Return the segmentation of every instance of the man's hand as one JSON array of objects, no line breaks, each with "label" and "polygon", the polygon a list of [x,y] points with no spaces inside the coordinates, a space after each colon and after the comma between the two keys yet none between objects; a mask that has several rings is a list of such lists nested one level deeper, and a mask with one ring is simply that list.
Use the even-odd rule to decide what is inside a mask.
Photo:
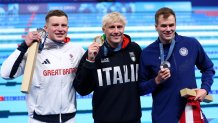
[{"label": "man's hand", "polygon": [[196,100],[202,102],[205,98],[207,94],[207,91],[204,89],[194,89],[196,92],[196,96],[194,100]]},{"label": "man's hand", "polygon": [[88,60],[95,61],[95,58],[99,51],[99,49],[101,45],[99,43],[95,42],[93,42],[88,48]]},{"label": "man's hand", "polygon": [[28,47],[34,42],[32,41],[36,41],[40,42],[41,41],[41,37],[37,31],[33,31],[31,32],[30,32],[26,35],[25,42],[26,43]]},{"label": "man's hand", "polygon": [[169,68],[163,68],[159,70],[158,74],[155,79],[156,84],[159,84],[168,79],[171,75]]}]

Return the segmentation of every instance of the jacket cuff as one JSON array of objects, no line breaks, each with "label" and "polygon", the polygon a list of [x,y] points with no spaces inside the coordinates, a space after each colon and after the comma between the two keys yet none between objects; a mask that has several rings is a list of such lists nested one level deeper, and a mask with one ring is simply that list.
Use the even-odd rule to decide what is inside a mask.
[{"label": "jacket cuff", "polygon": [[203,85],[202,84],[201,89],[205,89],[207,92],[208,95],[211,89],[209,88],[211,87],[205,86],[207,85]]},{"label": "jacket cuff", "polygon": [[28,47],[26,43],[24,42],[26,41],[23,42],[19,45],[17,49],[20,51],[25,53],[27,51]]},{"label": "jacket cuff", "polygon": [[90,60],[87,58],[86,57],[86,61],[92,63],[96,62],[94,60]]}]

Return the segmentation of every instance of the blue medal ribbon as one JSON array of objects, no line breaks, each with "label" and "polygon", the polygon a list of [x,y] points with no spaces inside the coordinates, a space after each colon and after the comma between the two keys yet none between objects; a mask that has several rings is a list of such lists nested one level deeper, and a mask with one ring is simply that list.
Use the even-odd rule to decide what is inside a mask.
[{"label": "blue medal ribbon", "polygon": [[175,40],[173,39],[170,45],[169,51],[165,60],[164,59],[164,53],[163,44],[161,43],[159,43],[160,52],[161,64],[161,65],[165,62],[166,62],[170,63],[166,60],[168,60],[172,54],[175,44]]}]

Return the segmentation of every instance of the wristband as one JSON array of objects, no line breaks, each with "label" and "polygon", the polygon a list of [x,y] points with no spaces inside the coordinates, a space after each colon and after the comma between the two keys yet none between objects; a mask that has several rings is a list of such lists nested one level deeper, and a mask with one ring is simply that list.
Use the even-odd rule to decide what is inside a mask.
[{"label": "wristband", "polygon": [[96,62],[94,60],[90,60],[87,58],[86,57],[86,61],[92,63]]}]

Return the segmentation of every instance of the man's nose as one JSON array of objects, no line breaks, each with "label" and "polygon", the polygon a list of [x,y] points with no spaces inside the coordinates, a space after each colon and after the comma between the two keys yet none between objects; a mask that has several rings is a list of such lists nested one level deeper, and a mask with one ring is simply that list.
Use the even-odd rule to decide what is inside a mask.
[{"label": "man's nose", "polygon": [[168,26],[166,28],[167,31],[170,31],[171,28]]},{"label": "man's nose", "polygon": [[119,30],[116,26],[114,29],[115,34],[116,33],[120,32],[119,31]]}]

